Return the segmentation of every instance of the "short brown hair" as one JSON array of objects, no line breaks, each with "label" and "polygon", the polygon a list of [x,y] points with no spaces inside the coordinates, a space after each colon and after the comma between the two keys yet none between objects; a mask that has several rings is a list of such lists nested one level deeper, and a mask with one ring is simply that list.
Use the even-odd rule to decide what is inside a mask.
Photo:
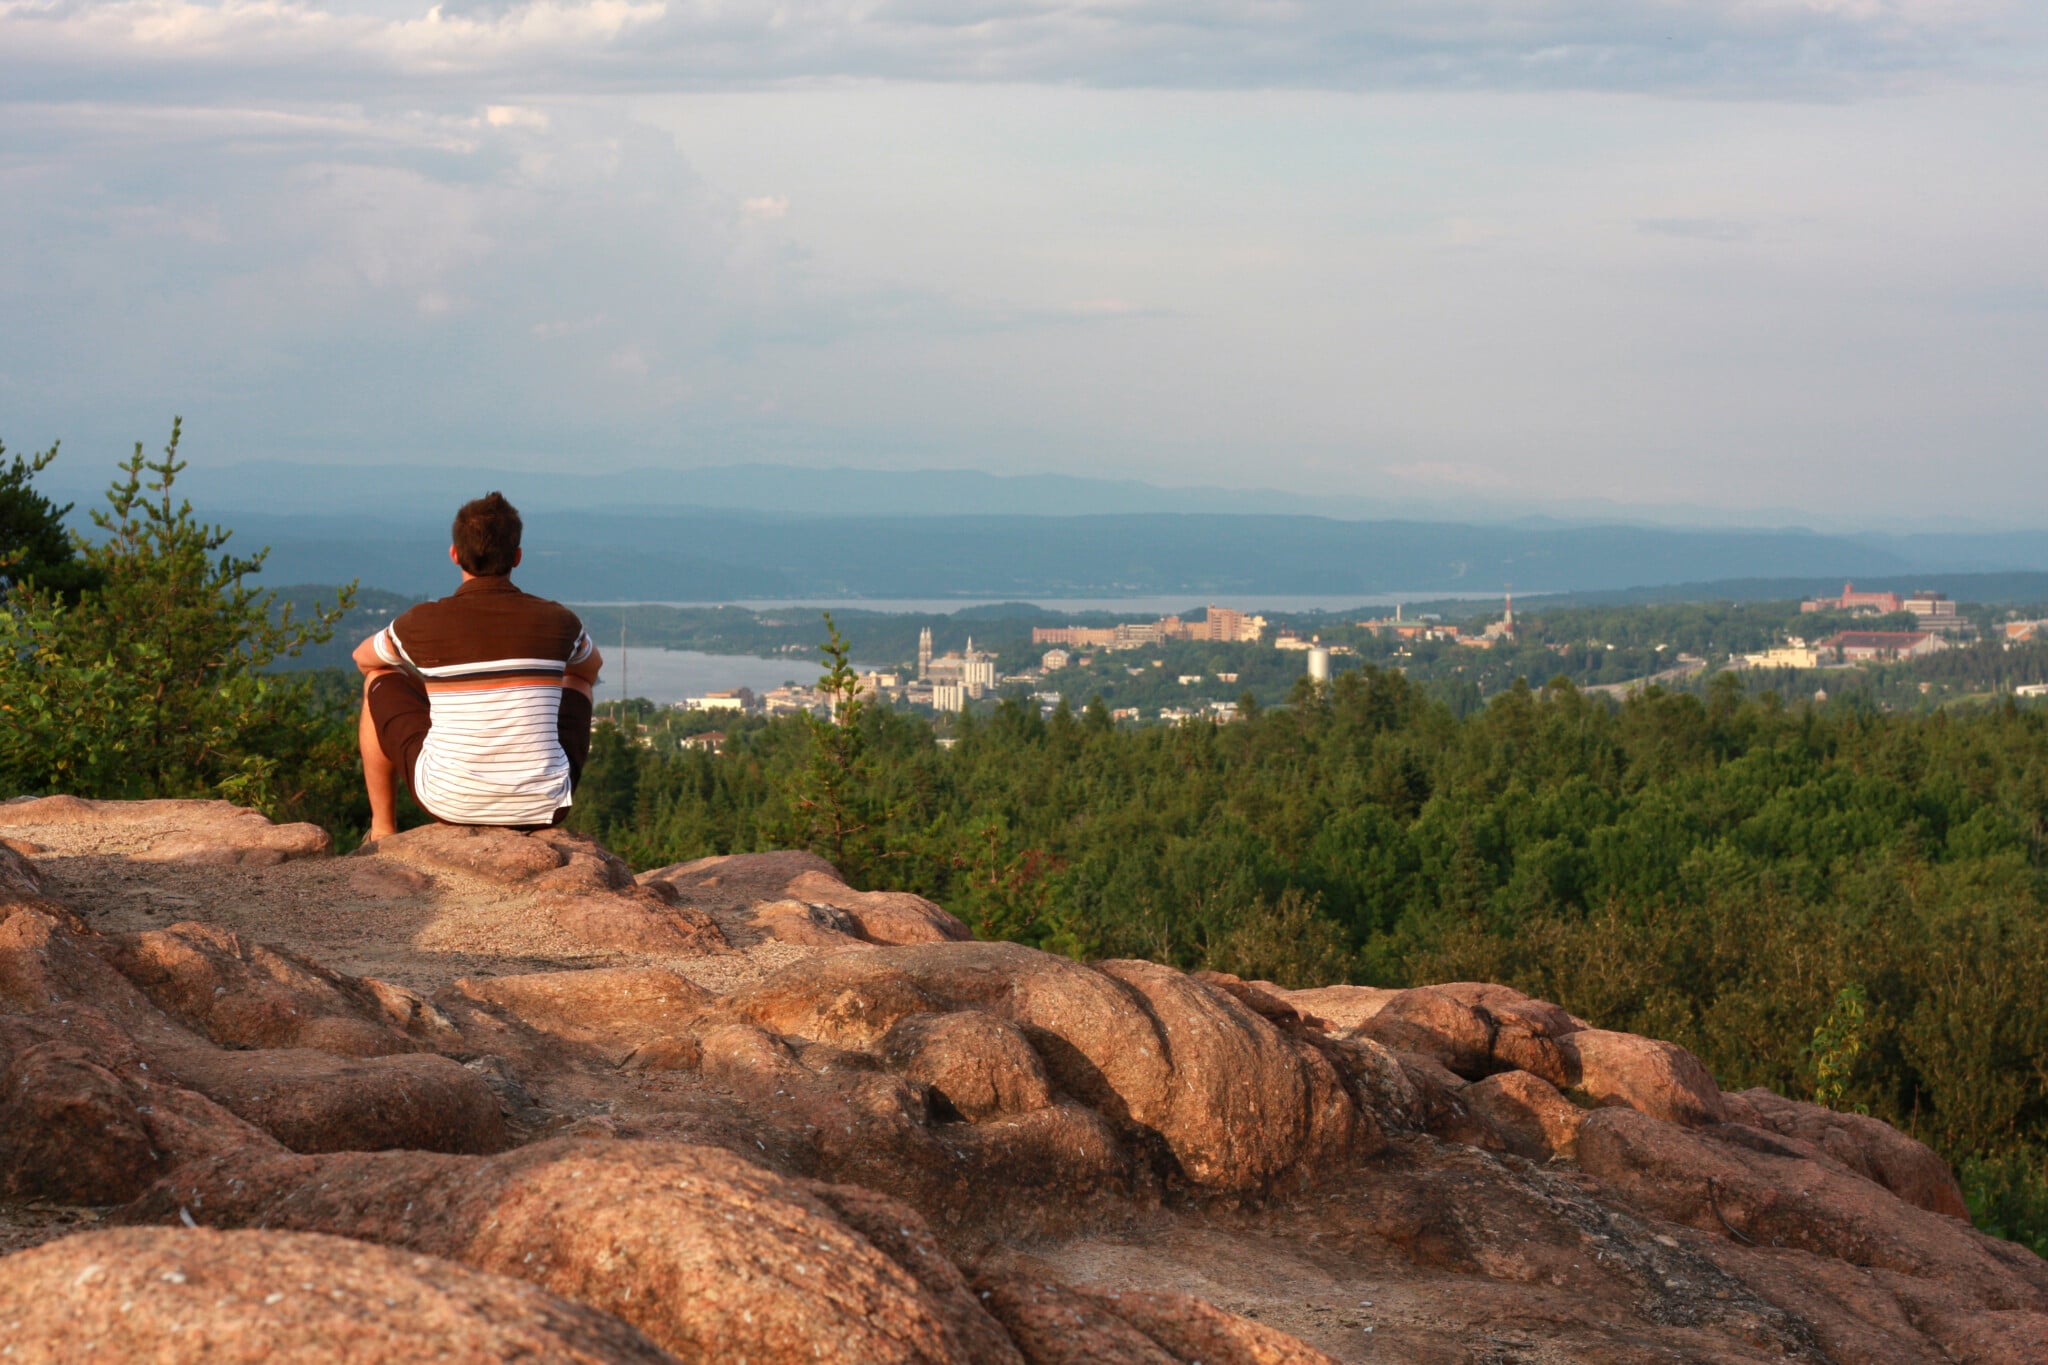
[{"label": "short brown hair", "polygon": [[517,561],[524,524],[516,508],[496,490],[484,496],[466,503],[458,510],[453,523],[451,535],[458,562],[464,571],[477,576],[500,576],[510,574]]}]

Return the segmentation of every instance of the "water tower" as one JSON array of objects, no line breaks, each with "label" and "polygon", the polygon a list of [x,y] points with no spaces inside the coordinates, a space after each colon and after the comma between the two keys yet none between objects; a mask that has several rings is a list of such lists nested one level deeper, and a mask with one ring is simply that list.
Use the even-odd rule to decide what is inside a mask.
[{"label": "water tower", "polygon": [[1307,652],[1307,676],[1319,684],[1327,684],[1330,678],[1331,668],[1330,661],[1331,657],[1328,648],[1316,643]]}]

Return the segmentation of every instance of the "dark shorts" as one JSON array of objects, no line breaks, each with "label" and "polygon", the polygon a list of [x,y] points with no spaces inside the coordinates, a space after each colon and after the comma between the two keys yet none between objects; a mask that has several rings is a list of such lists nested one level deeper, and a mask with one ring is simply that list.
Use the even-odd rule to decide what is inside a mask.
[{"label": "dark shorts", "polygon": [[[380,674],[369,682],[366,699],[382,751],[392,760],[420,808],[437,821],[445,823],[419,800],[414,774],[431,722],[429,700],[423,681],[409,672],[393,671]],[[593,713],[593,699],[577,690],[564,688],[558,720],[558,737],[569,765],[572,790],[579,783],[589,754]],[[559,826],[569,813],[566,807],[558,811],[551,823]],[[532,829],[547,826],[523,826],[515,828]]]}]

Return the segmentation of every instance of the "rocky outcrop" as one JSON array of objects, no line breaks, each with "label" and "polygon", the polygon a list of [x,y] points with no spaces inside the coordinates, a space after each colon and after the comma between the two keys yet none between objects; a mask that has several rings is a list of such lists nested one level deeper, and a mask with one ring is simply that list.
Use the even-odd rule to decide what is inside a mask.
[{"label": "rocky outcrop", "polygon": [[95,943],[101,955],[166,1014],[220,1045],[239,1048],[307,1048],[338,1055],[368,1057],[415,1051],[452,1036],[452,1029],[426,1001],[409,991],[379,982],[347,978],[291,953],[247,941],[220,926],[187,922],[144,933],[108,936]]},{"label": "rocky outcrop", "polygon": [[1732,1119],[1806,1145],[1797,1149],[1830,1159],[1856,1174],[1881,1185],[1906,1202],[1931,1211],[1967,1221],[1969,1215],[1961,1190],[1948,1166],[1927,1147],[1879,1120],[1781,1097],[1767,1090],[1753,1089],[1728,1098]]},{"label": "rocky outcrop", "polygon": [[[1285,1032],[1220,989],[1155,964],[1132,961],[1087,966],[1010,943],[948,943],[825,956],[792,967],[729,999],[727,1009],[774,1033],[858,1049],[873,1048],[920,1014],[973,1013],[1010,1025],[1036,1050],[1046,1075],[1064,1092],[1093,1109],[1143,1149],[1160,1151],[1172,1177],[1202,1189],[1247,1190],[1374,1147],[1377,1121],[1354,1102],[1335,1063],[1314,1045]],[[1021,1094],[1034,1086],[1029,1072],[1009,1072],[1004,1081]],[[892,1055],[915,1058],[921,1050],[901,1045]]]},{"label": "rocky outcrop", "polygon": [[[1597,1029],[1556,1006],[1489,983],[1301,990],[1130,960],[1083,964],[1013,944],[973,942],[928,901],[853,890],[810,854],[749,855],[682,865],[637,879],[600,847],[563,832],[416,830],[345,861],[269,861],[258,820],[198,802],[108,807],[63,801],[0,806],[0,1036],[0,1236],[53,1203],[94,1206],[130,1230],[61,1240],[0,1263],[0,1324],[36,1358],[62,1359],[84,1331],[174,1360],[177,1342],[286,1357],[307,1339],[365,1359],[409,1359],[427,1332],[451,1357],[799,1361],[1076,1361],[1575,1360],[2025,1361],[2048,1339],[2048,1266],[1969,1227],[1953,1177],[1935,1153],[1885,1124],[1756,1091],[1724,1095],[1695,1057],[1670,1043]],[[346,925],[294,909],[348,895],[424,946],[344,971],[310,942],[352,943]],[[515,952],[435,927],[470,906],[494,908],[475,925],[520,935]],[[233,890],[234,926],[207,917],[213,885]],[[224,851],[164,848],[215,829]],[[120,910],[94,896],[162,885]],[[329,1284],[340,1298],[293,1297],[303,1283]]]},{"label": "rocky outcrop", "polygon": [[[412,1053],[359,1056],[360,1031],[319,1029],[312,1036],[336,1040],[346,1056],[309,1047],[218,1047],[161,1009],[118,969],[124,962],[176,1003],[178,977],[157,971],[160,959],[112,944],[83,925],[19,905],[0,914],[0,1005],[28,1018],[17,1030],[40,1026],[63,1051],[67,1076],[101,1076],[96,1093],[112,1104],[108,1076],[143,1091],[168,1086],[203,1097],[294,1149],[314,1151],[354,1148],[413,1147],[459,1151],[492,1151],[508,1141],[496,1095],[479,1076],[444,1056]],[[385,1004],[369,987],[308,970],[309,998],[324,1005],[346,999],[381,1012]],[[93,1145],[97,1106],[44,1116],[53,1149],[73,1140]],[[17,1089],[23,1067],[50,1063],[51,1053],[30,1047],[0,1055],[0,1084]],[[264,1019],[277,1000],[258,993],[249,1011],[238,1013],[221,1004],[204,1010],[202,1020]],[[187,1149],[174,1139],[152,1149],[161,1160],[175,1162]],[[243,962],[219,947],[217,935],[188,936],[219,950],[216,958]],[[272,980],[282,998],[292,999],[291,981]]]},{"label": "rocky outcrop", "polygon": [[127,855],[139,860],[214,866],[269,866],[295,859],[328,856],[333,848],[331,836],[318,826],[302,823],[277,826],[259,813],[221,801],[188,800],[102,801],[62,795],[9,802],[0,808],[0,825],[31,830],[45,826],[151,826],[151,834]]},{"label": "rocky outcrop", "polygon": [[752,932],[806,946],[849,946],[854,943],[896,945],[968,940],[973,936],[961,921],[923,897],[901,892],[860,892],[849,887],[829,862],[810,853],[780,852],[703,858],[642,873],[639,882],[673,897],[678,903],[720,916]]},{"label": "rocky outcrop", "polygon": [[89,1359],[218,1365],[223,1362],[442,1361],[478,1365],[524,1359],[592,1365],[649,1365],[674,1359],[620,1320],[515,1280],[340,1238],[303,1233],[134,1228],[87,1233],[7,1258],[0,1284],[0,1336],[7,1360],[47,1365]]},{"label": "rocky outcrop", "polygon": [[729,945],[715,922],[700,910],[675,904],[674,898],[639,886],[625,863],[593,840],[562,830],[545,830],[529,834],[503,829],[432,824],[406,831],[365,847],[363,856],[429,873],[466,875],[491,884],[516,887],[540,897],[543,914],[564,936],[591,947],[662,956],[694,956],[725,951]]},{"label": "rocky outcrop", "polygon": [[414,1251],[525,1280],[624,1320],[685,1360],[806,1360],[821,1343],[844,1360],[922,1362],[1016,1359],[1013,1353],[975,1355],[1003,1338],[986,1324],[957,1274],[933,1276],[941,1261],[913,1210],[877,1200],[869,1216],[901,1230],[896,1236],[923,1247],[919,1263],[905,1266],[847,1224],[813,1186],[781,1177],[718,1149],[669,1143],[555,1140],[486,1160],[397,1152],[216,1162],[181,1172],[125,1215],[144,1220],[174,1219],[183,1211],[211,1226],[319,1230]]}]

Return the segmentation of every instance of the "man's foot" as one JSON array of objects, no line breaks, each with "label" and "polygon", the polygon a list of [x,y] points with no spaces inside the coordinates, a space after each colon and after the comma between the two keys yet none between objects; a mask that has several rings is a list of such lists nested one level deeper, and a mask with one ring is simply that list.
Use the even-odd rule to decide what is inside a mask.
[{"label": "man's foot", "polygon": [[374,824],[363,840],[365,844],[374,843],[386,838],[395,836],[398,832],[395,826],[379,828]]}]

